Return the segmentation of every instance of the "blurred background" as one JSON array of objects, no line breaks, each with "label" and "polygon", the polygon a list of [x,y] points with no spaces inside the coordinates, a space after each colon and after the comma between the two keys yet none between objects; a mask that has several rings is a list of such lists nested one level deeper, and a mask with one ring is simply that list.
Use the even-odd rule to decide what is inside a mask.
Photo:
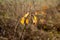
[{"label": "blurred background", "polygon": [[0,0],[0,40],[60,40],[60,0]]}]

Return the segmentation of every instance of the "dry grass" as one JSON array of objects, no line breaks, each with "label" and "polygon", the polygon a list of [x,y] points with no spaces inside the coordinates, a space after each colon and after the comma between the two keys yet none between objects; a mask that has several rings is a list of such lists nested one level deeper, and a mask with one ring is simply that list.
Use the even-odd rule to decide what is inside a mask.
[{"label": "dry grass", "polygon": [[[34,0],[36,1],[32,0],[31,1],[29,0],[0,0],[0,40],[60,40],[60,0],[49,0],[51,1],[47,0],[46,1],[44,0],[36,0],[38,1]],[[24,16],[28,11],[29,13],[27,17],[25,16],[24,18]],[[21,24],[20,22],[22,17],[26,20],[22,20]],[[33,22],[34,20],[34,24]]]}]

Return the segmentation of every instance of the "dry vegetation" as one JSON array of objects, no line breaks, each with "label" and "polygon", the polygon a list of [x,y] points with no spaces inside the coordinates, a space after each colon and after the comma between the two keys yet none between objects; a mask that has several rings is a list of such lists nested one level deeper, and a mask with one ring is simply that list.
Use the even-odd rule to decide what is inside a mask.
[{"label": "dry vegetation", "polygon": [[0,40],[60,40],[60,0],[0,0]]}]

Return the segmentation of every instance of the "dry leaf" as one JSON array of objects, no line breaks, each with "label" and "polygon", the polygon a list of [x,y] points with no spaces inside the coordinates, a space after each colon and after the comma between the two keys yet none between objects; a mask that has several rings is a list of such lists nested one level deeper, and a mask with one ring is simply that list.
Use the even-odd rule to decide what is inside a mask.
[{"label": "dry leaf", "polygon": [[34,25],[35,24],[37,23],[37,18],[38,17],[34,16],[33,21]]},{"label": "dry leaf", "polygon": [[26,24],[30,23],[29,22],[29,19],[26,19]]},{"label": "dry leaf", "polygon": [[26,17],[29,15],[29,12],[26,12],[28,13],[23,16]]},{"label": "dry leaf", "polygon": [[20,21],[21,24],[24,25],[24,22],[25,20],[23,16]]}]

